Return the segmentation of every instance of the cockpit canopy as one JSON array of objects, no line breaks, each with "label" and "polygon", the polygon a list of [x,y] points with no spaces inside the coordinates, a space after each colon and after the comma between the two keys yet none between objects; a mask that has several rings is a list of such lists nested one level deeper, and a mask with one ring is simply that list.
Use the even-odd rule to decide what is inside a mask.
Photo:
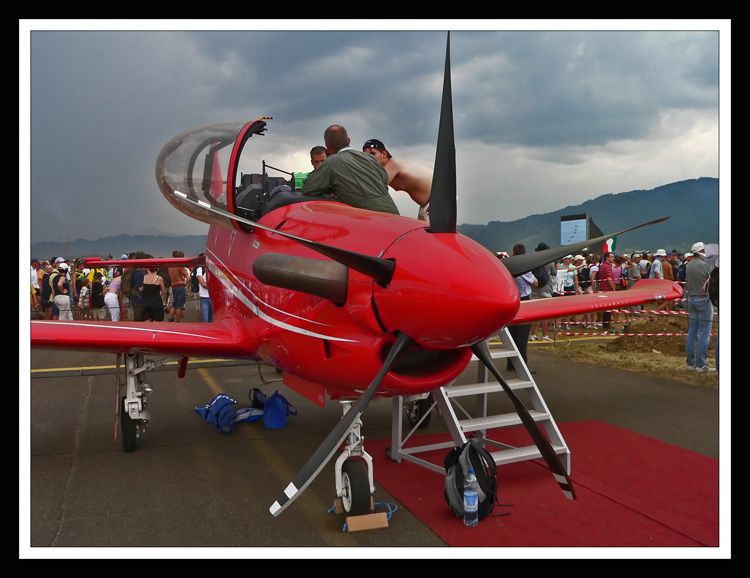
[{"label": "cockpit canopy", "polygon": [[[158,157],[155,169],[158,186],[169,202],[182,212],[205,223],[247,230],[251,227],[207,209],[214,208],[227,213],[255,221],[272,208],[303,200],[303,196],[294,190],[300,181],[294,174],[262,163],[261,173],[239,174],[239,163],[242,151],[249,138],[256,135],[262,136],[266,128],[265,117],[249,123],[229,122],[206,124],[188,130],[175,137],[164,146]],[[267,168],[273,169],[282,176],[268,176]],[[181,195],[201,204],[187,203]]]}]

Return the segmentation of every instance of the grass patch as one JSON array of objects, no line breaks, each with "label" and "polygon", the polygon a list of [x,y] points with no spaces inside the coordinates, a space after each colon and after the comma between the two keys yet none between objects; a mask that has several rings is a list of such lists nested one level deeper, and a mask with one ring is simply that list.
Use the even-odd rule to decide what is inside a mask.
[{"label": "grass patch", "polygon": [[[698,373],[687,371],[684,356],[669,356],[657,350],[648,351],[624,351],[610,350],[610,341],[633,339],[629,337],[610,338],[605,342],[573,338],[558,338],[554,345],[545,346],[542,351],[551,355],[576,361],[605,366],[648,375],[667,378],[694,385],[715,389],[719,388],[719,372],[707,373]],[[674,340],[685,338],[674,336]]]}]

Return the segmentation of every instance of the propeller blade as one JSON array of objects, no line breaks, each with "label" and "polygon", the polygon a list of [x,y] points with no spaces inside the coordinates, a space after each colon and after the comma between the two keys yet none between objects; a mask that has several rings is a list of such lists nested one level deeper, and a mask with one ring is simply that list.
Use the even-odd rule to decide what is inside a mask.
[{"label": "propeller blade", "polygon": [[273,516],[277,516],[293,502],[308,486],[317,476],[343,442],[355,423],[364,411],[387,373],[399,357],[414,341],[403,333],[399,333],[396,340],[379,372],[373,381],[316,450],[294,479],[272,505],[270,511]]},{"label": "propeller blade", "polygon": [[570,254],[574,254],[584,248],[602,243],[608,239],[642,227],[648,226],[668,220],[671,217],[665,217],[642,224],[611,234],[604,235],[596,238],[572,244],[549,249],[542,251],[507,257],[501,261],[515,278],[516,277],[553,261],[560,259],[566,255]]},{"label": "propeller blade", "polygon": [[452,104],[451,76],[450,65],[450,35],[448,31],[440,120],[433,177],[430,196],[430,223],[429,232],[434,233],[456,233],[457,211],[456,161]]},{"label": "propeller blade", "polygon": [[392,278],[395,268],[394,261],[354,252],[312,241],[265,226],[253,221],[238,216],[203,202],[189,198],[185,193],[174,191],[174,195],[185,201],[199,206],[204,209],[230,219],[294,240],[340,263],[372,278],[386,286]]},{"label": "propeller blade", "polygon": [[471,350],[477,357],[490,371],[497,379],[510,399],[515,409],[560,486],[565,496],[570,499],[576,499],[576,495],[571,482],[557,454],[552,447],[549,441],[523,404],[500,374],[494,364],[486,340],[471,346]]}]

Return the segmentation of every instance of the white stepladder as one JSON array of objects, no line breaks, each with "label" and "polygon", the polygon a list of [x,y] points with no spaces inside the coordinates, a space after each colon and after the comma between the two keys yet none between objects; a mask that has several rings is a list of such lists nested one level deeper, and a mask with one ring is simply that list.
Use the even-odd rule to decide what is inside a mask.
[{"label": "white stepladder", "polygon": [[[502,441],[501,428],[522,425],[521,419],[515,411],[501,385],[482,363],[477,363],[477,383],[457,385],[453,382],[430,393],[431,405],[423,409],[421,417],[405,435],[402,433],[404,398],[397,397],[393,399],[392,422],[392,444],[387,451],[389,459],[399,463],[403,459],[441,473],[445,473],[444,466],[416,455],[463,445],[471,434],[487,447],[497,465],[543,458],[537,447],[530,438],[529,445],[515,447]],[[509,359],[516,371],[516,378],[505,380],[515,394],[522,400],[529,413],[545,432],[568,475],[571,471],[570,452],[530,372],[506,327],[498,333],[503,349],[491,349],[492,359],[502,359],[504,365]],[[448,428],[452,441],[426,445],[406,447],[407,443],[435,407],[439,411]],[[501,412],[489,415],[491,398],[494,411],[501,407]]]}]

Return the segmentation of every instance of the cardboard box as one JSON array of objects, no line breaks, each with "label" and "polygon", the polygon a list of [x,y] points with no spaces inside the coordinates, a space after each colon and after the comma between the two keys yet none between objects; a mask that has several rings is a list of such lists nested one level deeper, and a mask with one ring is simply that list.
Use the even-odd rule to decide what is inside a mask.
[{"label": "cardboard box", "polygon": [[[346,526],[348,532],[354,532],[385,528],[388,528],[388,517],[386,512],[374,513],[374,501],[371,497],[370,512],[372,513],[363,515],[346,517]],[[345,513],[340,498],[334,499],[334,511],[337,515]]]},{"label": "cardboard box", "polygon": [[347,530],[349,532],[354,532],[377,529],[386,528],[388,527],[388,520],[387,513],[382,512],[356,516],[349,516],[346,518]]}]

